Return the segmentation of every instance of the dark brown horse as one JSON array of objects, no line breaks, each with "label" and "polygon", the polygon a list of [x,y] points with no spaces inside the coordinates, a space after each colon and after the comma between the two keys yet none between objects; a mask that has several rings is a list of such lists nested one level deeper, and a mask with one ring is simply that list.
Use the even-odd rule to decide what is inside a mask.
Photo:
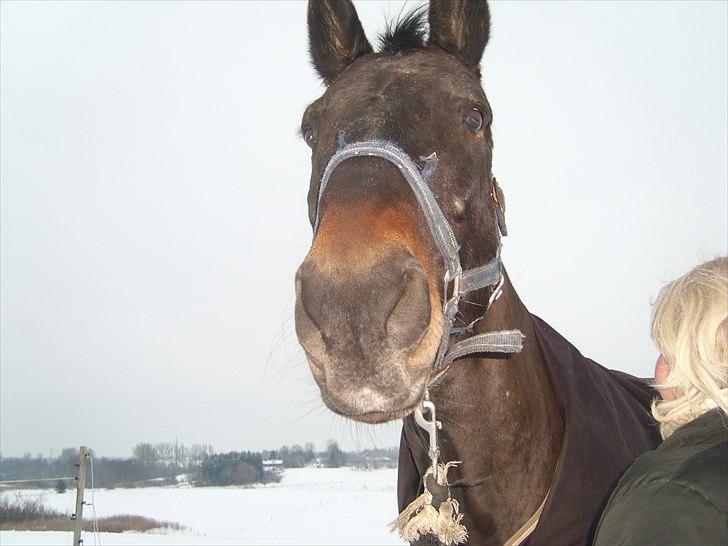
[{"label": "dark brown horse", "polygon": [[645,408],[652,394],[633,378],[606,370],[581,356],[572,346],[526,309],[505,274],[501,295],[484,316],[493,288],[474,291],[460,305],[459,324],[474,324],[474,333],[517,328],[525,335],[522,352],[513,355],[483,354],[462,358],[435,374],[432,368],[443,331],[443,262],[419,203],[397,166],[379,157],[354,157],[340,163],[333,171],[319,205],[319,185],[330,158],[344,143],[375,140],[393,142],[413,159],[437,155],[439,163],[427,182],[459,244],[462,268],[473,268],[494,259],[499,249],[497,207],[501,207],[492,177],[492,113],[480,82],[480,61],[489,37],[489,10],[485,1],[431,0],[428,39],[423,11],[404,17],[382,37],[378,52],[372,50],[350,0],[310,1],[308,15],[310,49],[314,67],[327,85],[326,92],[306,109],[301,126],[302,137],[312,149],[312,171],[308,206],[312,224],[320,217],[313,244],[297,275],[296,330],[325,404],[334,412],[362,422],[375,423],[404,418],[399,475],[400,509],[421,491],[421,478],[430,463],[421,433],[410,416],[428,387],[444,426],[441,439],[442,459],[463,461],[454,473],[453,495],[461,504],[471,544],[503,544],[546,502],[539,523],[528,539],[535,544],[588,543],[594,520],[619,475],[639,453],[651,448],[658,439]]}]

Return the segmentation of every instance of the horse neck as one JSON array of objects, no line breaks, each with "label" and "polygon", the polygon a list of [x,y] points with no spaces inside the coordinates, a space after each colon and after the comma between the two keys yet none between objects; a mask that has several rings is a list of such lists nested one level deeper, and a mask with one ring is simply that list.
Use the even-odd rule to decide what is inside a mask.
[{"label": "horse neck", "polygon": [[441,461],[446,462],[452,460],[462,461],[450,479],[463,478],[467,481],[488,479],[483,485],[456,490],[455,496],[463,504],[472,544],[502,543],[516,531],[536,510],[546,495],[555,469],[561,444],[563,425],[544,360],[536,339],[530,314],[505,276],[503,293],[477,325],[476,333],[497,330],[518,328],[525,335],[523,352],[502,358],[475,358],[458,360],[431,389],[431,396],[443,425],[441,437]]}]

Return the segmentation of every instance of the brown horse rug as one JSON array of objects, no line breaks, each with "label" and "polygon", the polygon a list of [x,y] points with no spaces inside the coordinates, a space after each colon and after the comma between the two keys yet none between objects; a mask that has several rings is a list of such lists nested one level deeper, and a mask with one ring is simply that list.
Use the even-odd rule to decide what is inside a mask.
[{"label": "brown horse rug", "polygon": [[[549,373],[564,425],[563,437],[559,460],[549,493],[536,527],[523,544],[548,545],[591,544],[594,529],[603,507],[621,475],[640,454],[655,447],[660,441],[659,431],[649,412],[650,403],[658,394],[645,381],[622,372],[610,370],[585,357],[571,344],[540,318],[531,315],[535,332]],[[412,435],[420,433],[411,416],[407,416],[400,447],[398,493],[400,511],[421,493],[413,484],[422,483],[414,460],[428,461],[427,452],[421,448],[421,439]],[[456,368],[447,373],[458,373]]]}]

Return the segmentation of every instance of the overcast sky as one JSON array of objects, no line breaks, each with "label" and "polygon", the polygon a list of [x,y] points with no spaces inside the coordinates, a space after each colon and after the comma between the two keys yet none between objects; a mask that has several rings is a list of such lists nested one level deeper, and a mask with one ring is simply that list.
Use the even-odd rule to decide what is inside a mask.
[{"label": "overcast sky", "polygon": [[[395,445],[400,425],[356,426],[325,411],[295,340],[292,318],[294,272],[311,242],[305,198],[309,176],[309,150],[295,135],[304,107],[323,92],[306,57],[305,4],[301,2],[1,2],[1,286],[0,451],[7,456],[84,444],[104,455],[127,455],[138,440],[212,444],[218,450],[261,449],[337,438],[346,448]],[[726,2],[497,3],[492,6],[493,31],[483,64],[485,88],[494,111],[494,170],[506,193],[510,236],[504,242],[504,261],[524,302],[592,357],[607,366],[648,377],[656,355],[648,337],[649,303],[661,284],[699,262],[727,252]],[[371,41],[402,2],[356,2]]]}]

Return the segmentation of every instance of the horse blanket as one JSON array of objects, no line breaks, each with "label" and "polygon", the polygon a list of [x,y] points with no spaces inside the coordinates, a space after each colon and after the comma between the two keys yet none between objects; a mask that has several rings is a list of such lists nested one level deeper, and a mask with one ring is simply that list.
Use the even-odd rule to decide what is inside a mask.
[{"label": "horse blanket", "polygon": [[[659,395],[646,381],[622,372],[607,369],[581,354],[576,348],[540,318],[532,315],[534,330],[543,355],[564,424],[561,452],[549,494],[537,527],[524,543],[531,546],[557,544],[562,546],[591,544],[594,531],[602,510],[620,477],[637,456],[656,447],[661,441],[658,428],[649,411],[650,402]],[[400,447],[398,495],[400,511],[420,493],[410,485],[417,482],[414,455],[403,438]]]}]

